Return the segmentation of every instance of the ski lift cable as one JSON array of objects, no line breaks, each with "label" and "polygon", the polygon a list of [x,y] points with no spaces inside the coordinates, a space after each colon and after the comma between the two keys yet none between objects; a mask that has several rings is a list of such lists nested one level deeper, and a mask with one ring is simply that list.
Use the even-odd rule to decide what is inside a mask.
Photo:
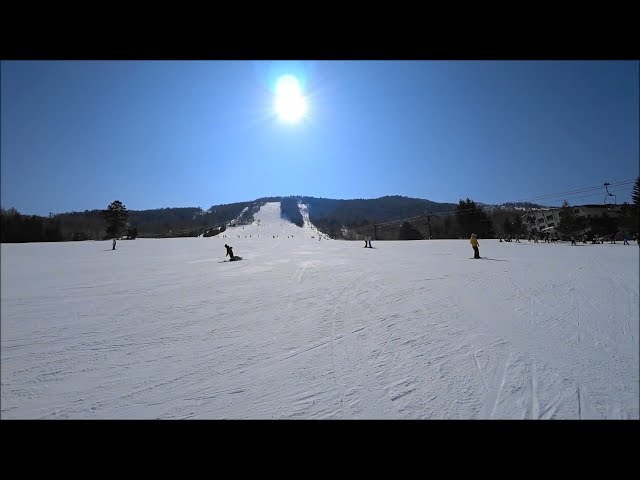
[{"label": "ski lift cable", "polygon": [[[603,187],[600,185],[598,186],[586,187],[582,187],[575,189],[562,192],[547,194],[525,198],[520,200],[516,200],[513,202],[524,202],[530,200],[540,199],[550,197],[555,197],[577,193],[580,193],[592,190],[599,190]],[[614,186],[618,186],[635,183],[635,180],[623,180],[625,181],[620,181],[608,184]]]},{"label": "ski lift cable", "polygon": [[[597,187],[593,187],[589,188],[570,191],[563,192],[554,194],[549,194],[536,197],[530,197],[524,200],[519,200],[522,201],[535,200],[540,201],[549,200],[558,197],[562,197],[567,195],[571,195],[581,193],[586,193],[590,191],[600,191],[601,193],[602,186]],[[621,185],[630,184],[634,182],[626,182],[623,184],[618,184]]]}]

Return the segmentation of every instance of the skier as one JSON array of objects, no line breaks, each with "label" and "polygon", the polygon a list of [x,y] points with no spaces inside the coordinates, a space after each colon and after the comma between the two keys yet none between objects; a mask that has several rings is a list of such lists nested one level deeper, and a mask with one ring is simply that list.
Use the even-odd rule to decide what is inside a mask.
[{"label": "skier", "polygon": [[478,259],[481,258],[479,254],[479,243],[478,241],[475,233],[471,233],[470,243],[474,251],[474,259]]},{"label": "skier", "polygon": [[116,248],[116,240],[114,237],[112,245],[112,250],[115,250]]}]

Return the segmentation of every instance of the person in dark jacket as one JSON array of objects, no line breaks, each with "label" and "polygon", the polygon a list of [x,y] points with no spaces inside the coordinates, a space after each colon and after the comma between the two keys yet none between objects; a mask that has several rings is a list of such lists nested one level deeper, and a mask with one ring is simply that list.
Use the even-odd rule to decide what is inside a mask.
[{"label": "person in dark jacket", "polygon": [[232,247],[226,244],[225,245],[226,249],[226,253],[225,257],[228,256],[230,256],[230,260],[235,260],[235,257],[233,253]]}]

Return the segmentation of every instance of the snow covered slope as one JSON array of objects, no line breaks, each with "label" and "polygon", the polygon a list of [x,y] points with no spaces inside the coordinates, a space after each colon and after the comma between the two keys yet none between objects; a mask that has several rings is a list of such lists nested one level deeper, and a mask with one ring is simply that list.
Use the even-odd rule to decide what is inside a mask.
[{"label": "snow covered slope", "polygon": [[[300,228],[281,219],[276,205],[266,204],[251,225],[228,228],[224,237],[122,240],[112,252],[110,242],[1,244],[1,418],[273,418],[518,419],[639,418],[639,305],[638,246],[507,243],[480,239],[481,260],[474,260],[467,240],[373,241],[373,249],[364,249],[361,241],[319,241],[311,226]],[[245,260],[223,263],[226,242]]]},{"label": "snow covered slope", "polygon": [[324,239],[326,236],[317,230],[310,222],[306,208],[306,205],[301,206],[301,214],[303,215],[304,223],[303,227],[299,227],[288,220],[281,217],[281,211],[280,202],[266,202],[254,216],[254,222],[248,225],[230,226],[223,234],[230,238],[261,237],[295,237],[297,235],[301,237],[308,238],[322,236]]}]

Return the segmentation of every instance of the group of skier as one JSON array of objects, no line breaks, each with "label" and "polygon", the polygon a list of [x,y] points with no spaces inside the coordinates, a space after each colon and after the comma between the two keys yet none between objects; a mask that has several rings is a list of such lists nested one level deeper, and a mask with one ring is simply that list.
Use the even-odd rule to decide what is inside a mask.
[{"label": "group of skier", "polygon": [[[472,233],[469,241],[471,245],[474,252],[474,259],[478,259],[481,258],[479,252],[479,244],[476,233]],[[231,260],[232,261],[241,259],[241,257],[234,256],[232,248],[229,245],[225,244],[228,253],[224,256],[230,256]],[[371,243],[371,235],[364,237],[365,244],[364,248],[372,248]],[[640,238],[636,235],[635,239],[640,246]],[[627,241],[627,237],[625,233],[624,238],[625,244],[628,245]],[[572,244],[575,244],[575,240],[576,239],[572,238]],[[582,239],[586,244],[586,236]]]}]

